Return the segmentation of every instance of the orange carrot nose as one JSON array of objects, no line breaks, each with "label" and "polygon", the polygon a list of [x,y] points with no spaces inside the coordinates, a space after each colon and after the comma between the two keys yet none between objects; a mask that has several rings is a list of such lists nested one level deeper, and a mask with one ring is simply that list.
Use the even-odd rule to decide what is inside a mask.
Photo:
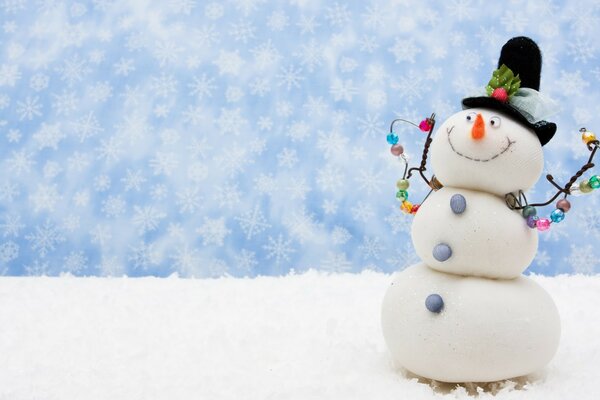
[{"label": "orange carrot nose", "polygon": [[474,124],[472,128],[471,135],[474,140],[478,140],[482,139],[485,135],[485,126],[483,118],[481,114],[477,114]]}]

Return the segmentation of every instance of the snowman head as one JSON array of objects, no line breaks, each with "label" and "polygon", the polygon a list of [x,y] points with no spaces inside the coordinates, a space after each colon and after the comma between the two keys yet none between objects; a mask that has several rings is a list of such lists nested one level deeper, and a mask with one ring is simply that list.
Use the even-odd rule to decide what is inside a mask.
[{"label": "snowman head", "polygon": [[431,146],[431,159],[434,172],[443,185],[484,191],[502,196],[508,193],[530,189],[540,177],[543,167],[543,157],[542,146],[552,138],[556,131],[556,124],[545,121],[544,117],[553,113],[554,102],[539,93],[542,58],[540,50],[534,41],[526,37],[516,37],[509,40],[502,48],[497,69],[484,89],[476,96],[463,99],[462,103],[464,110],[452,116],[439,128]]},{"label": "snowman head", "polygon": [[533,130],[514,120],[511,116],[498,110],[483,108],[471,108],[457,113],[446,120],[438,130],[431,144],[431,161],[434,173],[443,185],[488,192],[502,196],[508,193],[531,188],[538,180],[542,172],[544,163],[542,146],[538,137]]}]

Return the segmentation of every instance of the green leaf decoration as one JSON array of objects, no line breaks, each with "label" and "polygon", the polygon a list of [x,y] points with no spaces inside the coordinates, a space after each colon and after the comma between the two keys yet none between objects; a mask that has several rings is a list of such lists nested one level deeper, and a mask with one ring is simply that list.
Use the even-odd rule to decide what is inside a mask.
[{"label": "green leaf decoration", "polygon": [[504,64],[502,64],[500,68],[496,69],[493,73],[491,78],[486,87],[487,96],[491,96],[494,90],[498,88],[504,88],[506,91],[509,97],[515,94],[520,87],[521,81],[519,75],[515,76],[511,69]]}]

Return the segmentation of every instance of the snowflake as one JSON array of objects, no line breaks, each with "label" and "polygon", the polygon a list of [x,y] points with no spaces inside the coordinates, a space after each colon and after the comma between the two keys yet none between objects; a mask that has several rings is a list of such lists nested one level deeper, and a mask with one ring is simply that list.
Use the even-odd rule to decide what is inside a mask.
[{"label": "snowflake", "polygon": [[21,223],[21,216],[17,214],[8,214],[3,216],[3,221],[0,225],[0,228],[3,232],[3,237],[7,237],[11,236],[16,238],[19,237],[19,232],[26,226]]},{"label": "snowflake", "polygon": [[291,138],[292,142],[301,142],[305,140],[310,134],[310,126],[303,121],[294,121],[286,130],[286,135]]},{"label": "snowflake", "polygon": [[60,73],[60,77],[62,81],[66,81],[69,87],[73,86],[75,83],[82,82],[87,74],[89,74],[91,71],[87,66],[86,60],[81,59],[77,54],[69,59],[64,60],[63,65],[56,70]]},{"label": "snowflake", "polygon": [[429,90],[429,85],[425,82],[421,76],[417,76],[412,70],[408,74],[404,74],[400,77],[398,81],[392,82],[391,87],[399,92],[403,98],[407,100],[411,105],[415,100],[420,100],[423,96],[423,94]]},{"label": "snowflake", "polygon": [[295,56],[299,58],[302,66],[306,66],[309,72],[313,72],[315,68],[320,66],[322,64],[324,53],[323,47],[319,45],[317,41],[313,38],[306,44],[301,44],[299,51],[293,54]]},{"label": "snowflake", "polygon": [[277,76],[278,80],[279,78],[278,85],[281,86],[285,86],[288,91],[294,88],[300,88],[300,82],[304,80],[305,78],[299,74],[303,71],[300,68],[296,69],[292,64],[286,68],[281,68],[281,72]]},{"label": "snowflake", "polygon": [[65,90],[60,94],[51,94],[54,99],[52,103],[52,108],[55,109],[57,115],[60,116],[64,115],[67,116],[73,112],[77,110],[79,104],[79,100],[76,96],[75,92],[70,92]]},{"label": "snowflake", "polygon": [[334,79],[330,87],[330,92],[336,102],[339,101],[343,101],[352,102],[352,97],[358,93],[358,88],[356,87],[351,79],[345,80],[338,79]]},{"label": "snowflake", "polygon": [[386,258],[386,262],[390,265],[396,270],[401,270],[420,261],[414,250],[410,241],[406,241],[405,246],[398,246],[395,251],[395,254],[387,259]]},{"label": "snowflake", "polygon": [[19,79],[21,78],[21,73],[17,65],[10,65],[2,64],[0,67],[0,87],[5,86],[14,87]]},{"label": "snowflake", "polygon": [[203,203],[203,200],[197,187],[187,187],[182,190],[175,193],[177,198],[176,203],[179,207],[179,212],[183,214],[186,213],[194,213],[198,211],[201,207]]},{"label": "snowflake", "polygon": [[322,97],[317,97],[309,96],[307,102],[302,106],[306,109],[309,116],[320,116],[325,115],[328,108],[327,104],[325,102]]},{"label": "snowflake", "polygon": [[317,148],[321,151],[325,159],[328,160],[337,156],[341,155],[346,147],[349,140],[347,136],[342,134],[336,130],[332,130],[327,132],[318,132]]},{"label": "snowflake", "polygon": [[595,268],[600,262],[596,254],[595,255],[591,245],[587,245],[579,247],[571,244],[571,250],[569,255],[563,259],[572,267],[573,272],[583,274],[591,274],[594,272]]},{"label": "snowflake", "polygon": [[411,226],[411,220],[404,214],[398,209],[396,207],[392,207],[390,214],[386,217],[384,219],[389,225],[393,234],[395,235],[399,233],[409,233]]},{"label": "snowflake", "polygon": [[100,103],[104,102],[109,99],[112,95],[113,91],[113,87],[107,82],[98,82],[89,87],[87,91],[87,97],[91,99],[92,101]]},{"label": "snowflake", "polygon": [[221,18],[224,14],[224,7],[223,5],[216,2],[208,3],[205,7],[205,16],[209,18],[215,20]]},{"label": "snowflake", "polygon": [[337,273],[351,272],[352,268],[352,264],[347,258],[346,254],[342,252],[338,253],[332,252],[328,252],[327,255],[320,266],[320,269],[330,272]]},{"label": "snowflake", "polygon": [[220,208],[224,208],[233,209],[241,203],[241,194],[236,184],[224,184],[226,185],[219,186],[215,188],[215,193],[213,198]]},{"label": "snowflake", "polygon": [[31,247],[33,251],[37,251],[40,257],[44,258],[50,252],[55,250],[57,245],[65,241],[65,239],[59,229],[48,220],[46,220],[43,225],[38,225],[35,227],[33,232],[25,236],[25,239],[31,243]]},{"label": "snowflake", "polygon": [[315,240],[319,235],[319,231],[321,227],[319,223],[315,221],[315,218],[313,214],[309,214],[304,208],[291,213],[283,218],[283,224],[287,229],[290,235],[298,240],[299,244],[303,244],[308,240]]},{"label": "snowflake", "polygon": [[25,265],[24,268],[26,275],[31,276],[47,276],[49,272],[50,268],[48,263],[47,261],[41,262],[40,261],[36,259],[31,265]]},{"label": "snowflake", "polygon": [[93,112],[89,112],[88,114],[82,117],[76,121],[71,123],[72,128],[73,127],[75,135],[79,138],[81,144],[82,143],[89,138],[94,136],[99,133],[103,131],[103,130]]},{"label": "snowflake", "polygon": [[221,75],[225,74],[238,75],[245,61],[239,56],[238,51],[230,52],[225,51],[221,50],[219,54],[214,63],[219,69],[219,74]]},{"label": "snowflake", "polygon": [[315,16],[309,16],[301,15],[299,21],[296,25],[300,28],[300,31],[302,35],[307,34],[314,34],[316,29],[319,25],[315,20]]},{"label": "snowflake", "polygon": [[12,241],[1,243],[0,248],[0,262],[7,263],[19,257],[19,245]]},{"label": "snowflake", "polygon": [[322,168],[318,171],[317,178],[316,177],[317,184],[322,191],[336,193],[343,185],[345,176],[343,172],[337,167],[331,164],[327,164]]},{"label": "snowflake", "polygon": [[146,206],[142,207],[138,206],[134,206],[134,216],[132,217],[132,221],[133,225],[137,227],[139,235],[143,235],[148,232],[155,231],[160,223],[160,221],[166,217],[166,214],[156,209],[152,206]]},{"label": "snowflake", "polygon": [[384,182],[383,176],[383,171],[375,172],[368,170],[360,170],[355,180],[358,184],[359,189],[365,192],[367,196],[377,193],[381,192],[381,186]]},{"label": "snowflake", "polygon": [[291,246],[291,239],[286,241],[280,233],[276,239],[270,236],[268,238],[268,243],[261,247],[266,251],[266,258],[270,260],[274,258],[275,259],[275,263],[278,267],[282,261],[289,261],[292,254],[297,251]]},{"label": "snowflake", "polygon": [[386,11],[382,9],[378,5],[374,6],[367,6],[366,11],[362,16],[362,20],[364,25],[369,28],[375,29],[385,24],[386,15]]},{"label": "snowflake", "polygon": [[159,61],[159,66],[163,67],[167,65],[174,64],[178,61],[179,54],[184,50],[176,42],[170,41],[158,41],[153,48],[152,52],[154,57]]},{"label": "snowflake", "polygon": [[179,14],[181,13],[187,15],[191,14],[192,10],[196,7],[196,0],[169,0],[169,7],[174,13]]},{"label": "snowflake", "polygon": [[379,45],[377,37],[371,36],[363,36],[358,42],[360,51],[366,52],[368,53],[372,53],[377,49],[379,48]]},{"label": "snowflake", "polygon": [[242,213],[239,217],[235,217],[234,219],[239,222],[241,228],[245,235],[247,240],[253,239],[252,237],[261,233],[265,230],[271,227],[267,222],[258,205],[256,205],[251,209],[249,209]]},{"label": "snowflake", "polygon": [[119,195],[114,196],[110,196],[102,202],[102,206],[101,210],[105,215],[107,217],[117,217],[125,213],[126,203]]},{"label": "snowflake", "polygon": [[523,32],[528,28],[529,22],[528,18],[520,12],[511,10],[506,10],[503,15],[500,19],[501,24],[504,26],[507,32]]},{"label": "snowflake", "polygon": [[248,21],[241,20],[236,23],[231,24],[230,27],[229,34],[233,37],[235,41],[239,41],[245,44],[247,44],[249,40],[255,38],[255,31],[256,29],[252,23]]},{"label": "snowflake", "polygon": [[250,273],[258,263],[255,252],[249,251],[245,249],[241,249],[234,257],[237,267],[245,272]]},{"label": "snowflake", "polygon": [[276,32],[283,31],[288,25],[289,17],[282,11],[277,10],[272,13],[267,20],[267,25],[271,30]]},{"label": "snowflake", "polygon": [[332,7],[327,7],[325,18],[328,20],[330,25],[334,27],[347,27],[350,23],[351,15],[347,8],[346,4],[342,5],[336,2]]},{"label": "snowflake", "polygon": [[0,6],[6,14],[17,14],[20,10],[25,10],[26,6],[27,0],[3,0],[0,4]]},{"label": "snowflake", "polygon": [[16,184],[9,182],[3,182],[0,186],[0,200],[5,200],[9,202],[11,202],[20,194],[18,186]]},{"label": "snowflake", "polygon": [[179,158],[176,153],[166,152],[156,152],[154,157],[150,160],[149,164],[153,171],[154,175],[161,175],[170,176],[179,165]]},{"label": "snowflake", "polygon": [[357,118],[358,126],[359,130],[362,131],[363,137],[371,138],[375,138],[380,135],[384,132],[384,125],[380,118],[379,114],[372,115],[368,114],[363,118]]},{"label": "snowflake", "polygon": [[13,151],[11,157],[6,160],[6,164],[8,165],[8,169],[13,172],[18,176],[22,174],[26,174],[30,172],[32,167],[35,163],[32,153],[28,153],[24,150],[19,151]]},{"label": "snowflake", "polygon": [[548,254],[548,252],[544,250],[539,250],[541,251],[538,251],[535,257],[534,261],[538,266],[542,267],[549,266],[550,264],[551,258]]},{"label": "snowflake", "polygon": [[474,7],[471,2],[471,0],[453,0],[446,3],[446,7],[448,10],[450,16],[455,17],[459,21],[467,20],[473,18],[474,11]]},{"label": "snowflake", "polygon": [[57,203],[61,198],[58,192],[57,185],[47,185],[39,184],[36,189],[34,193],[30,194],[29,199],[33,206],[33,211],[37,213],[43,210],[47,210],[49,212],[53,212]]},{"label": "snowflake", "polygon": [[190,248],[186,245],[182,247],[175,250],[177,251],[169,258],[173,259],[173,265],[174,269],[180,273],[185,276],[192,276],[194,271],[201,266],[201,260],[200,255],[198,250],[194,248]]},{"label": "snowflake", "polygon": [[270,81],[266,78],[257,78],[250,84],[251,94],[256,95],[260,97],[264,96],[271,91]]},{"label": "snowflake", "polygon": [[24,101],[18,101],[16,111],[19,116],[19,119],[22,120],[26,119],[30,121],[35,117],[38,117],[42,115],[41,108],[42,110],[42,104],[39,103],[39,97],[32,98],[28,96]]},{"label": "snowflake", "polygon": [[32,135],[35,142],[37,142],[37,146],[39,150],[46,148],[58,149],[58,144],[67,136],[62,130],[59,124],[50,124],[42,123],[42,125],[38,131]]},{"label": "snowflake", "polygon": [[297,151],[295,149],[283,148],[281,152],[277,156],[279,167],[292,168],[297,164],[299,160],[297,155]]},{"label": "snowflake", "polygon": [[125,185],[125,191],[134,190],[139,192],[141,190],[141,186],[146,182],[146,179],[144,178],[142,170],[137,170],[133,171],[127,168],[125,177],[121,178],[121,182]]},{"label": "snowflake", "polygon": [[64,267],[66,271],[76,274],[81,272],[87,268],[88,260],[83,251],[71,251],[68,256],[64,257]]},{"label": "snowflake", "polygon": [[115,256],[111,256],[109,257],[103,256],[101,260],[100,265],[97,267],[100,271],[103,276],[125,276],[124,267],[120,259]]},{"label": "snowflake", "polygon": [[380,239],[377,237],[364,237],[363,242],[358,248],[359,252],[362,253],[364,259],[368,259],[372,258],[377,260],[381,257],[381,252],[386,248],[380,243]]},{"label": "snowflake", "polygon": [[219,246],[223,246],[226,237],[231,231],[226,227],[225,222],[225,218],[221,217],[222,218],[211,219],[205,217],[203,225],[196,229],[196,233],[203,237],[203,244],[206,246],[213,244]]},{"label": "snowflake", "polygon": [[412,63],[416,62],[414,57],[422,51],[415,45],[414,40],[410,39],[404,39],[396,38],[393,46],[388,49],[395,57],[396,64],[405,61]]},{"label": "snowflake", "polygon": [[329,199],[325,199],[323,202],[322,206],[323,210],[326,215],[333,215],[337,213],[338,207],[338,203],[333,200]]},{"label": "snowflake", "polygon": [[193,82],[187,86],[191,89],[188,95],[195,96],[199,99],[201,99],[204,97],[211,97],[213,91],[217,88],[214,84],[214,78],[208,77],[205,73],[200,76],[193,76]]},{"label": "snowflake", "polygon": [[249,122],[242,116],[240,107],[235,109],[221,109],[220,115],[217,120],[217,123],[222,134],[230,134],[239,135],[244,126]]},{"label": "snowflake", "polygon": [[133,267],[136,269],[140,269],[146,271],[150,269],[150,268],[159,264],[161,259],[161,256],[156,247],[155,243],[140,242],[138,245],[129,247],[130,252],[129,253],[128,260],[133,263]]},{"label": "snowflake", "polygon": [[113,65],[113,68],[116,75],[121,76],[127,76],[131,73],[135,71],[135,69],[134,60],[130,58],[121,58],[118,62]]},{"label": "snowflake", "polygon": [[332,242],[337,245],[342,245],[348,242],[352,237],[352,236],[348,231],[346,228],[339,226],[335,226],[333,230],[332,229],[331,238]]},{"label": "snowflake", "polygon": [[168,97],[177,93],[177,86],[178,82],[173,76],[167,75],[163,72],[159,77],[152,77],[150,85],[151,90],[159,97],[168,98]]},{"label": "snowflake", "polygon": [[112,238],[112,235],[108,226],[99,224],[95,226],[93,230],[90,231],[91,241],[92,243],[97,244],[101,247],[105,247],[109,243]]},{"label": "snowflake", "polygon": [[99,146],[95,149],[98,154],[98,159],[103,160],[108,163],[115,162],[119,160],[123,151],[121,142],[116,136],[112,136],[105,140],[101,140]]},{"label": "snowflake", "polygon": [[375,216],[375,212],[373,210],[372,206],[363,202],[359,202],[357,205],[351,208],[352,216],[353,219],[367,224],[370,220],[371,222]]}]

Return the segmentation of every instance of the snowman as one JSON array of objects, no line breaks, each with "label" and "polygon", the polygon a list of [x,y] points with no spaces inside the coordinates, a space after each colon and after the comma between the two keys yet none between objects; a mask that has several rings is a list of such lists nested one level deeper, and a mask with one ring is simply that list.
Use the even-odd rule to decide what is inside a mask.
[{"label": "snowman", "polygon": [[507,207],[506,195],[516,198],[535,184],[543,171],[543,147],[556,132],[556,125],[542,120],[545,99],[539,94],[541,55],[538,46],[530,38],[518,37],[507,42],[502,49],[498,66],[482,95],[462,99],[463,110],[450,117],[438,128],[430,146],[431,166],[441,187],[430,195],[414,215],[411,234],[415,251],[422,261],[396,274],[384,298],[382,309],[383,335],[396,364],[419,376],[443,382],[490,382],[531,374],[543,368],[552,358],[558,346],[560,334],[560,319],[553,300],[542,287],[522,274],[534,258],[538,244],[538,230],[546,229],[551,220],[534,217],[535,210],[529,209],[530,218],[524,219],[523,212]]}]

